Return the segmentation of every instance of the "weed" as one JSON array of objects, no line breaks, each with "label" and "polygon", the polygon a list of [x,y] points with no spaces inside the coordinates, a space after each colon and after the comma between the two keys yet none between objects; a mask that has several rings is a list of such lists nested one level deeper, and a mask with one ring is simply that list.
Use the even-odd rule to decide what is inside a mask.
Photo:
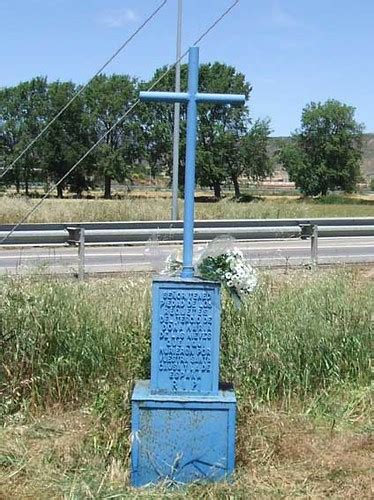
[{"label": "weed", "polygon": [[0,498],[188,498],[309,497],[364,498],[370,496],[373,443],[371,370],[374,282],[365,281],[355,272],[340,270],[320,274],[307,272],[280,276],[262,274],[261,285],[240,311],[235,308],[228,297],[223,296],[221,347],[221,374],[223,379],[234,382],[238,398],[237,472],[231,484],[200,485],[169,491],[164,484],[154,489],[135,491],[129,485],[130,424],[130,397],[134,379],[150,376],[150,282],[149,278],[92,280],[81,284],[61,279],[29,277],[2,278],[0,292],[0,368],[1,416],[5,425],[0,431]]},{"label": "weed", "polygon": [[[334,196],[321,200],[289,199],[285,197],[254,198],[244,194],[240,203],[227,198],[217,202],[196,202],[196,218],[201,219],[294,218],[368,216],[374,216],[374,200],[364,200],[352,198]],[[48,199],[43,204],[30,218],[28,222],[69,222],[151,220],[168,220],[170,216],[170,200],[158,196],[156,204],[154,197],[147,197],[140,199],[131,196],[121,200],[104,200],[100,199],[64,200]],[[36,204],[36,200],[22,198],[0,197],[0,223],[14,223],[18,221]],[[180,215],[183,215],[183,204],[180,199]]]},{"label": "weed", "polygon": [[[145,277],[135,281],[101,280],[79,284],[57,279],[38,279],[32,276],[27,279],[14,278],[4,279],[0,294],[0,317],[3,342],[0,379],[4,413],[14,413],[27,405],[32,408],[93,400],[99,413],[103,411],[102,396],[115,398],[112,387],[120,387],[125,395],[129,395],[134,379],[148,377],[150,360],[150,282]],[[353,273],[342,271],[320,275],[306,273],[304,279],[288,275],[281,284],[269,275],[263,277],[262,284],[238,312],[228,297],[224,296],[222,313],[221,374],[223,379],[233,381],[241,398],[255,397],[259,400],[272,401],[280,398],[286,400],[296,396],[302,398],[339,383],[355,381],[359,386],[369,384],[373,331],[373,284],[363,284]]]}]

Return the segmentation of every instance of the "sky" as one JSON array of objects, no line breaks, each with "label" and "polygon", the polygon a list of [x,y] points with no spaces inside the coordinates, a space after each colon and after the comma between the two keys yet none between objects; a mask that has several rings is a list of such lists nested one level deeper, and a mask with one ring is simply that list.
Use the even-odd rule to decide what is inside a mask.
[{"label": "sky", "polygon": [[[365,125],[367,132],[374,132],[374,101],[373,97],[374,77],[374,0],[240,0],[239,4],[200,44],[200,62],[223,62],[231,65],[244,74],[253,87],[249,103],[251,118],[270,118],[274,136],[286,136],[300,126],[301,112],[306,103],[334,98],[355,107],[357,120]],[[0,0],[0,87],[13,85],[39,75],[47,76],[49,80],[71,80],[77,83],[85,83],[117,48],[163,0]],[[152,22],[143,30],[108,68],[106,73],[123,73],[143,79],[149,79],[156,68],[173,62],[175,58],[177,0],[168,0],[166,5]],[[184,0],[182,46],[186,49],[234,0]]]}]

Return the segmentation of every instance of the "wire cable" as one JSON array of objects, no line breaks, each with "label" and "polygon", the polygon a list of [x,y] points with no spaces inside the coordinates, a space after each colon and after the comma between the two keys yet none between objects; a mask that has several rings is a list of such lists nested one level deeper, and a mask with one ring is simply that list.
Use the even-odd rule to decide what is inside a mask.
[{"label": "wire cable", "polygon": [[168,0],[164,0],[126,40],[96,72],[88,81],[85,85],[82,86],[79,90],[60,110],[52,119],[15,159],[0,175],[0,181],[39,139],[50,127],[65,111],[85,90],[92,81],[95,78],[109,65],[136,36],[158,13],[165,5]]},{"label": "wire cable", "polygon": [[[60,185],[79,165],[112,131],[124,120],[139,103],[141,99],[137,99],[125,113],[103,134],[65,174],[60,179],[60,180],[49,188],[45,194],[34,207],[31,208],[26,214],[3,238],[0,242],[0,246],[16,231],[18,227],[24,223],[39,207],[56,187]],[[195,46],[207,36],[210,32],[239,2],[239,0],[235,0],[233,4],[221,14],[193,44]],[[151,91],[169,72],[173,70],[178,63],[188,54],[189,50],[188,48],[178,60],[173,63],[161,76],[148,87],[146,91]]]},{"label": "wire cable", "polygon": [[194,43],[193,46],[197,45],[200,41],[208,35],[210,31],[214,29],[221,21],[225,17],[229,14],[234,7],[238,4],[240,0],[236,0],[213,22],[207,29]]}]

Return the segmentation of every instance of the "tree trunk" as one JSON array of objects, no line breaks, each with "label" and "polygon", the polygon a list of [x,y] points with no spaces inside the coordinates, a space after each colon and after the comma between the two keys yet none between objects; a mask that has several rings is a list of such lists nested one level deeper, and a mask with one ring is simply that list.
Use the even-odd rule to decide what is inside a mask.
[{"label": "tree trunk", "polygon": [[221,187],[220,182],[216,181],[213,185],[214,189],[214,195],[217,200],[220,200],[221,198]]},{"label": "tree trunk", "polygon": [[106,199],[110,199],[111,197],[111,177],[107,175],[105,175],[105,180],[104,197]]},{"label": "tree trunk", "polygon": [[63,188],[61,184],[60,183],[57,187],[57,196],[59,199],[63,199]]},{"label": "tree trunk", "polygon": [[17,178],[15,180],[16,193],[19,194],[20,192],[20,181],[18,175]]},{"label": "tree trunk", "polygon": [[28,172],[26,172],[25,179],[25,195],[28,196],[29,196],[29,183]]},{"label": "tree trunk", "polygon": [[236,199],[239,199],[241,197],[240,188],[237,176],[235,175],[232,176],[232,181],[234,186],[235,196]]}]

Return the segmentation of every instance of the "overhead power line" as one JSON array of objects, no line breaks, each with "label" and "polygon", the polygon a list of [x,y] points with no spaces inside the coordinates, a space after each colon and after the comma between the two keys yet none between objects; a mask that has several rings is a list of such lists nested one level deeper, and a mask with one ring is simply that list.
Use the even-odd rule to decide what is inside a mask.
[{"label": "overhead power line", "polygon": [[[31,208],[26,214],[4,237],[0,242],[0,245],[4,243],[17,229],[21,225],[26,222],[29,217],[35,212],[50,194],[55,189],[71,174],[92,151],[117,127],[132,111],[139,103],[141,99],[137,99],[127,111],[99,138],[65,174],[61,177],[59,181],[49,188],[45,194],[34,207]],[[231,11],[239,2],[239,0],[235,0],[232,5],[223,12],[199,37],[193,44],[194,47],[205,38],[217,25],[222,19],[228,15]],[[150,91],[163,80],[164,77],[174,69],[179,62],[185,58],[189,51],[188,48],[161,76],[148,87],[146,91]]]},{"label": "overhead power line", "polygon": [[95,78],[110,64],[137,35],[158,13],[165,5],[168,0],[164,0],[125,41],[96,72],[88,81],[85,85],[82,86],[79,90],[60,110],[51,120],[14,160],[0,175],[0,181],[14,166],[44,134],[50,127],[65,111],[85,90],[92,81]]}]

